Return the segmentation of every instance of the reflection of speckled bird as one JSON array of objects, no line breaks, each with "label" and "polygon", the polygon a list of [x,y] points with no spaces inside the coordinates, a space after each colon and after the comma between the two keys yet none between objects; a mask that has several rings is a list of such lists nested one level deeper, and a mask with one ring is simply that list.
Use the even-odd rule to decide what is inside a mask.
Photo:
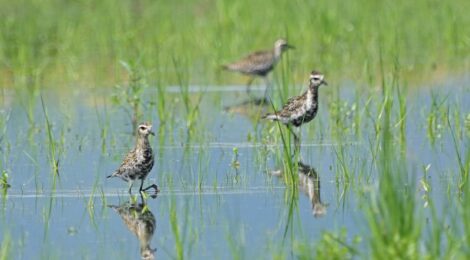
[{"label": "reflection of speckled bird", "polygon": [[316,170],[308,165],[299,162],[298,165],[299,188],[307,194],[312,205],[312,212],[315,217],[320,217],[326,214],[326,205],[321,203],[320,192],[320,180]]},{"label": "reflection of speckled bird", "polygon": [[222,67],[227,70],[241,73],[247,75],[251,76],[248,86],[247,91],[250,92],[250,86],[255,76],[266,77],[269,72],[272,71],[277,62],[279,61],[284,51],[290,48],[293,48],[293,46],[289,45],[285,39],[278,39],[275,43],[273,49],[263,51],[259,51],[252,53],[245,57],[240,60],[230,64],[224,65]]},{"label": "reflection of speckled bird", "polygon": [[118,177],[125,181],[129,182],[129,193],[131,193],[132,186],[135,180],[141,180],[141,183],[139,191],[141,192],[146,190],[150,188],[154,188],[157,193],[159,188],[154,184],[144,189],[143,188],[143,184],[145,179],[151,170],[154,164],[154,157],[153,152],[148,139],[148,135],[155,135],[152,131],[152,125],[148,123],[143,123],[138,126],[137,133],[137,140],[135,148],[127,154],[119,168],[112,174],[106,177],[108,178],[113,177]]},{"label": "reflection of speckled bird", "polygon": [[[311,203],[312,209],[312,213],[316,218],[321,217],[326,214],[326,208],[329,204],[322,204],[320,196],[320,180],[316,170],[312,167],[299,161],[298,164],[298,180],[299,190],[303,191],[308,197]],[[272,171],[271,175],[282,178],[284,173],[281,171]]]},{"label": "reflection of speckled bird", "polygon": [[288,126],[289,129],[293,134],[295,138],[296,144],[299,142],[298,136],[290,129],[290,125],[297,127],[299,127],[303,124],[307,123],[314,119],[317,113],[318,109],[318,91],[319,87],[323,84],[327,85],[327,83],[324,79],[324,75],[316,71],[312,71],[310,77],[309,88],[302,95],[290,98],[280,111],[274,113],[268,114],[263,117],[264,118],[275,121],[279,121]]},{"label": "reflection of speckled bird", "polygon": [[119,206],[112,205],[108,205],[108,207],[113,208],[120,216],[130,231],[137,236],[140,246],[140,253],[142,258],[147,260],[154,259],[154,255],[156,250],[150,247],[150,243],[155,231],[156,225],[155,217],[145,204],[141,204],[126,202]]}]

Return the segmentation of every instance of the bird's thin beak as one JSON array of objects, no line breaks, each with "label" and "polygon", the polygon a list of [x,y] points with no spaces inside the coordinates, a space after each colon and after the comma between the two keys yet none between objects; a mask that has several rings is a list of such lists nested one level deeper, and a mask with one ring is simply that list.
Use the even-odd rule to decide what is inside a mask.
[{"label": "bird's thin beak", "polygon": [[150,131],[149,134],[155,136],[155,133],[152,131]]},{"label": "bird's thin beak", "polygon": [[328,85],[327,81],[323,80],[322,83],[327,86]]},{"label": "bird's thin beak", "polygon": [[295,49],[295,46],[291,45],[290,46],[289,44],[285,46],[289,49]]}]

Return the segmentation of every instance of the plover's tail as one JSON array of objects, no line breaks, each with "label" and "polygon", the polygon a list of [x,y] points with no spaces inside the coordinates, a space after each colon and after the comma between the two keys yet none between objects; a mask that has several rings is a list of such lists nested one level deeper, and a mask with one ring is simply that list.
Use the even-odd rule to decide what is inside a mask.
[{"label": "plover's tail", "polygon": [[108,205],[106,206],[115,210],[117,210],[119,207],[120,206],[114,205]]},{"label": "plover's tail", "polygon": [[117,176],[117,171],[113,172],[110,176],[109,174],[106,178],[111,178]]},{"label": "plover's tail", "polygon": [[221,69],[223,70],[232,71],[236,71],[240,72],[240,67],[238,63],[234,63],[230,64],[225,64],[220,66]]},{"label": "plover's tail", "polygon": [[276,121],[280,119],[279,118],[277,114],[266,114],[260,118],[270,120]]}]

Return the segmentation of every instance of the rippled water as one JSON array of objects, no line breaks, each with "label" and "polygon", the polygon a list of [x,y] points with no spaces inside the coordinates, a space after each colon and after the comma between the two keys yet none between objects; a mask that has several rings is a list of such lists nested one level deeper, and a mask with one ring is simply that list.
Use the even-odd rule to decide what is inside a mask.
[{"label": "rippled water", "polygon": [[[271,258],[277,255],[295,258],[294,249],[298,243],[314,244],[325,231],[338,232],[345,227],[350,238],[365,233],[359,190],[375,188],[377,175],[370,149],[375,134],[364,110],[369,98],[358,98],[351,88],[342,88],[339,97],[344,108],[346,126],[351,127],[354,113],[362,113],[361,134],[346,129],[339,137],[333,135],[330,103],[334,98],[331,92],[323,90],[318,118],[303,129],[302,160],[304,164],[298,174],[302,184],[298,196],[284,184],[278,155],[282,149],[282,143],[269,143],[263,138],[274,125],[256,120],[258,107],[232,107],[246,100],[243,87],[234,86],[229,88],[192,88],[195,95],[204,93],[194,134],[188,135],[187,122],[177,88],[170,88],[168,96],[175,105],[170,122],[160,122],[155,106],[146,104],[145,119],[152,122],[160,135],[150,140],[156,154],[156,164],[146,182],[158,184],[161,191],[156,199],[147,198],[147,205],[140,205],[141,199],[131,200],[127,193],[127,185],[120,180],[104,178],[120,164],[122,158],[134,144],[129,117],[122,105],[112,104],[104,93],[83,94],[42,93],[53,129],[59,164],[59,174],[55,184],[50,162],[50,153],[44,115],[39,97],[26,101],[10,92],[3,97],[4,103],[1,109],[4,124],[1,134],[1,166],[8,174],[11,187],[3,198],[0,219],[1,241],[11,240],[12,255],[17,259],[51,258],[64,259],[136,259],[143,255],[166,259],[184,256],[191,259],[229,258],[235,255],[245,258]],[[458,81],[449,86],[438,86],[411,91],[408,97],[406,139],[407,168],[421,179],[424,166],[430,165],[429,174],[438,208],[445,202],[446,189],[456,181],[457,166],[451,136],[443,133],[431,141],[427,128],[433,93],[463,116],[470,111],[470,98],[468,84]],[[353,173],[351,181],[345,181],[339,156],[342,152],[345,165]],[[157,102],[156,93],[149,91],[147,102]],[[32,124],[28,119],[29,107],[33,116]]]}]

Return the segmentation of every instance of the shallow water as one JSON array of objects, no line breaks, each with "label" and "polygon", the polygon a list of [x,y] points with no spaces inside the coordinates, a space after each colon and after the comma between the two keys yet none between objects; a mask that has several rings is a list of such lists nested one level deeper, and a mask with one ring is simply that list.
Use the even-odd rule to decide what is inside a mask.
[{"label": "shallow water", "polygon": [[[338,136],[332,134],[330,102],[332,91],[324,91],[318,118],[304,128],[302,134],[302,161],[316,170],[319,179],[305,177],[306,186],[316,191],[312,198],[301,188],[298,195],[285,185],[282,178],[272,175],[280,172],[281,165],[277,155],[282,149],[282,142],[270,143],[264,139],[268,128],[276,125],[257,121],[253,107],[224,110],[227,106],[241,103],[246,98],[243,87],[233,86],[227,89],[193,87],[192,92],[203,95],[198,119],[195,124],[194,133],[188,134],[185,114],[177,88],[169,88],[169,102],[175,102],[171,122],[160,122],[155,106],[146,105],[145,119],[152,122],[160,135],[150,140],[156,153],[156,164],[146,183],[157,183],[161,191],[157,198],[147,200],[148,209],[128,208],[127,184],[117,179],[105,179],[120,163],[123,156],[134,145],[129,118],[123,106],[111,103],[105,95],[77,93],[72,94],[42,93],[52,127],[59,163],[58,178],[53,177],[45,119],[39,97],[32,97],[28,102],[9,93],[3,97],[2,115],[1,150],[2,168],[7,171],[11,187],[3,199],[0,219],[1,241],[11,239],[13,256],[17,259],[51,258],[90,259],[137,259],[140,255],[140,246],[149,242],[147,250],[156,249],[155,256],[164,259],[184,256],[191,259],[218,258],[224,259],[236,255],[245,258],[271,258],[277,254],[295,259],[294,249],[298,243],[314,244],[325,231],[337,232],[346,227],[349,238],[365,233],[358,191],[376,187],[377,171],[374,166],[369,145],[375,137],[370,122],[363,116],[360,135],[349,129]],[[450,185],[455,185],[458,167],[451,136],[443,130],[433,143],[427,132],[427,121],[433,92],[463,118],[470,112],[470,98],[467,80],[453,82],[449,85],[410,91],[408,97],[406,139],[407,169],[420,179],[425,166],[430,164],[429,181],[433,187],[432,195],[438,208],[447,202],[446,191]],[[142,216],[155,219],[155,232],[147,232],[147,240],[134,234],[122,218],[136,222]],[[343,87],[339,96],[342,103],[347,102],[348,106],[357,100],[351,88]],[[349,182],[343,178],[338,156],[342,152],[353,177]],[[355,113],[364,113],[365,97],[359,99]],[[156,94],[149,90],[147,101],[157,101]],[[109,205],[122,206],[120,215]],[[33,123],[28,122],[28,111],[31,107]],[[466,135],[463,122],[457,130]],[[351,117],[345,116],[346,125],[352,121]],[[233,166],[234,157],[239,164],[238,168]],[[145,227],[150,224],[141,221],[139,225]],[[417,189],[416,193],[420,198],[422,190]],[[238,158],[235,154],[233,148],[238,148]]]}]

